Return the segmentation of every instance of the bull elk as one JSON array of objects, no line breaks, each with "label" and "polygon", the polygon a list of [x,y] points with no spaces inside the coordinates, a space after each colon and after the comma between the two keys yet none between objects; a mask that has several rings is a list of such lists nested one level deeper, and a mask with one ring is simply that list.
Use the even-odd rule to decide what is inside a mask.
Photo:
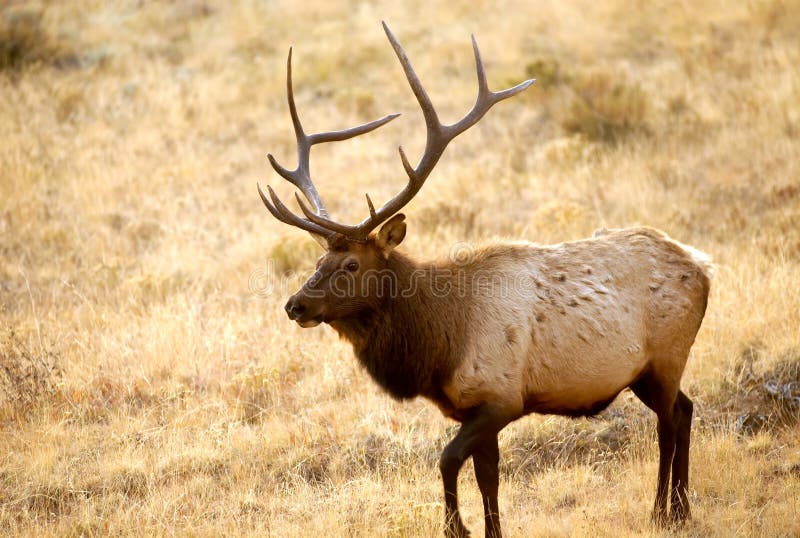
[{"label": "bull elk", "polygon": [[259,186],[262,202],[276,219],[310,232],[326,249],[311,277],[285,305],[287,316],[305,328],[327,323],[352,345],[358,361],[384,390],[397,399],[428,398],[447,416],[461,423],[459,431],[442,452],[439,464],[444,487],[446,535],[468,536],[458,510],[457,477],[464,462],[471,456],[484,507],[486,536],[501,536],[498,503],[498,433],[509,423],[529,413],[591,417],[607,407],[627,386],[656,414],[660,456],[653,518],[658,525],[689,518],[687,491],[692,401],[679,389],[682,372],[705,311],[709,289],[709,263],[702,253],[676,242],[660,231],[643,227],[605,231],[586,239],[547,246],[524,242],[492,244],[477,250],[466,260],[418,261],[396,248],[406,235],[405,216],[399,212],[417,194],[451,140],[478,122],[493,105],[526,89],[533,79],[499,92],[490,92],[477,43],[472,39],[478,82],[478,96],[472,108],[458,123],[443,125],[401,45],[384,22],[384,29],[422,111],[428,132],[424,152],[417,165],[412,167],[401,146],[398,152],[409,181],[401,191],[377,210],[367,194],[368,216],[356,225],[332,221],[310,177],[309,154],[313,145],[348,139],[380,127],[398,116],[393,114],[363,125],[339,131],[305,134],[293,98],[290,49],[287,64],[287,88],[289,109],[297,141],[298,165],[293,171],[281,166],[272,155],[267,156],[274,170],[303,193],[305,201],[295,194],[302,216],[289,210],[270,187],[266,196]]}]

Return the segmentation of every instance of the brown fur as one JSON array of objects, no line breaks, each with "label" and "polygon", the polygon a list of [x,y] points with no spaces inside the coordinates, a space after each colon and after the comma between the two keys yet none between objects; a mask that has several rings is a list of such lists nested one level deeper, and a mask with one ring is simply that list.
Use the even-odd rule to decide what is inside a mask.
[{"label": "brown fur", "polygon": [[[468,320],[460,315],[460,301],[457,296],[437,297],[430,293],[429,280],[436,274],[443,274],[442,269],[433,265],[425,266],[416,263],[401,253],[392,252],[381,269],[393,278],[392,283],[384,281],[384,286],[394,286],[396,290],[411,289],[413,280],[419,282],[419,293],[409,297],[387,297],[374,308],[365,309],[354,316],[331,321],[331,326],[344,338],[352,343],[356,356],[376,382],[396,398],[411,398],[421,395],[433,400],[443,406],[449,405],[441,390],[449,380],[463,354],[463,332],[469,330]],[[454,312],[452,317],[441,317],[440,312]]]}]

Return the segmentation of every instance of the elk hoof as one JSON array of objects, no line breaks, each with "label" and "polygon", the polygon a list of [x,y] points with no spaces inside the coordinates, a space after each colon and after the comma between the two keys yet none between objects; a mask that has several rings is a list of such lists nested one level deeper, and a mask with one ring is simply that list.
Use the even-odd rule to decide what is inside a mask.
[{"label": "elk hoof", "polygon": [[667,511],[657,510],[652,513],[651,520],[652,524],[656,527],[660,528],[664,528],[668,527],[670,522],[666,512]]},{"label": "elk hoof", "polygon": [[449,525],[446,530],[445,533],[446,538],[469,538],[471,535],[470,531],[459,521],[457,524]]},{"label": "elk hoof", "polygon": [[688,510],[680,507],[673,509],[670,514],[669,522],[671,527],[681,527],[687,523],[691,518],[691,516]]}]

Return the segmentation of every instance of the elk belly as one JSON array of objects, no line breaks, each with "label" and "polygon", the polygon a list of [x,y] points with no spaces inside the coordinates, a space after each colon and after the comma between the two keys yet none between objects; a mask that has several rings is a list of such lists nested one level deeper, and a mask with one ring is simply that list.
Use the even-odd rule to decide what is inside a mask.
[{"label": "elk belly", "polygon": [[568,316],[558,315],[538,323],[532,333],[532,340],[526,363],[525,412],[553,413],[574,416],[595,414],[605,408],[619,393],[639,376],[647,364],[643,323],[635,321],[643,318],[629,313],[625,316],[607,317],[601,325],[594,316],[587,316],[582,312]]}]

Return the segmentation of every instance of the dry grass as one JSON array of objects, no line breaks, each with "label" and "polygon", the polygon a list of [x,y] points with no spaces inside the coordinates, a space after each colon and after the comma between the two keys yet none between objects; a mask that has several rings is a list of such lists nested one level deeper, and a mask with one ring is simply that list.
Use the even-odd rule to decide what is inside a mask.
[{"label": "dry grass", "polygon": [[[471,105],[474,90],[468,34],[477,34],[495,86],[539,75],[543,84],[499,108],[451,147],[420,198],[410,205],[408,250],[425,255],[445,254],[457,241],[479,241],[497,236],[552,242],[583,237],[599,226],[652,225],[711,254],[719,265],[708,314],[692,354],[683,387],[698,402],[692,449],[693,521],[677,534],[689,536],[787,536],[800,534],[800,436],[797,401],[800,390],[800,52],[797,44],[800,4],[795,0],[672,2],[403,3],[255,2],[82,2],[0,2],[0,325],[0,534],[48,536],[141,535],[438,536],[442,512],[437,453],[455,429],[425,402],[394,403],[374,387],[330,329],[299,330],[286,320],[280,305],[317,256],[312,242],[272,220],[258,201],[254,183],[269,176],[285,199],[290,191],[267,170],[266,151],[291,164],[294,144],[285,107],[283,71],[287,47],[294,44],[298,102],[309,129],[338,128],[397,110],[405,115],[377,133],[315,152],[314,170],[332,212],[346,220],[362,218],[364,190],[383,201],[405,180],[395,149],[400,142],[414,155],[424,144],[421,117],[378,23],[386,18],[405,46],[447,121]],[[501,503],[509,536],[606,536],[659,535],[647,523],[657,473],[653,418],[627,393],[598,420],[527,417],[503,432]],[[465,473],[463,504],[469,526],[481,532],[481,506],[474,480]],[[262,277],[270,271],[301,271],[276,288]]]}]

